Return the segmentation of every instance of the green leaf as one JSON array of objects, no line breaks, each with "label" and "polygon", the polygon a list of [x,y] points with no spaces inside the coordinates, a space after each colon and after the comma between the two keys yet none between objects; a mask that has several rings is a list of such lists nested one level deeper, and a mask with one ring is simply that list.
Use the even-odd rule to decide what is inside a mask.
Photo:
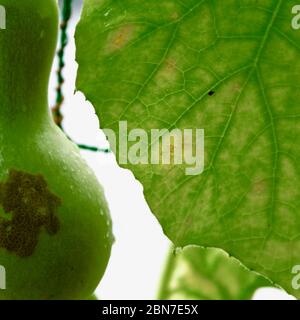
[{"label": "green leaf", "polygon": [[85,0],[82,18],[76,34],[79,71],[77,86],[93,104],[104,128],[110,128],[118,132],[120,120],[128,120],[128,129],[143,128],[149,133],[154,128],[205,129],[205,166],[202,175],[187,176],[181,165],[121,165],[132,170],[136,178],[143,184],[145,197],[168,237],[178,246],[193,244],[209,247],[221,248],[239,260],[250,269],[257,271],[299,298],[300,291],[292,288],[292,282],[295,276],[292,272],[293,267],[300,264],[300,170],[298,164],[300,156],[300,114],[299,110],[300,92],[298,83],[300,71],[300,32],[291,27],[292,9],[297,0],[128,0]]},{"label": "green leaf", "polygon": [[184,299],[207,300],[250,300],[258,288],[271,286],[269,281],[255,273],[249,271],[241,265],[239,261],[229,257],[224,251],[217,249],[207,249],[189,246],[182,250],[175,251],[171,251],[166,268],[159,297],[162,300],[180,300]]}]

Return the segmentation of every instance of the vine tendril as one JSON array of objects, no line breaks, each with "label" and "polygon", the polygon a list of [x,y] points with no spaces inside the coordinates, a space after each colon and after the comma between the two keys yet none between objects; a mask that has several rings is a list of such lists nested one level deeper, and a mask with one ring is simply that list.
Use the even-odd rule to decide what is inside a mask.
[{"label": "vine tendril", "polygon": [[[63,116],[61,112],[61,108],[64,101],[63,89],[63,85],[65,81],[63,75],[63,70],[65,66],[64,53],[65,55],[65,49],[68,43],[68,33],[67,33],[69,21],[71,17],[72,13],[72,9],[73,1],[71,0],[63,0],[61,11],[60,35],[59,42],[59,48],[57,53],[58,61],[57,77],[56,98],[56,103],[52,110],[53,119],[59,128],[64,132],[62,124],[63,120]],[[94,146],[90,146],[82,144],[76,144],[81,149],[96,152],[110,153],[110,149],[106,148],[99,148]],[[66,136],[71,140],[71,137]]]},{"label": "vine tendril", "polygon": [[60,35],[60,47],[57,53],[58,61],[57,80],[58,84],[56,90],[56,104],[52,110],[55,123],[62,129],[62,125],[63,117],[61,111],[61,107],[64,100],[63,92],[62,87],[63,89],[64,80],[62,72],[65,66],[64,55],[66,47],[68,43],[68,39],[67,30],[69,21],[71,17],[72,11],[72,0],[64,0],[62,6],[61,12]]}]

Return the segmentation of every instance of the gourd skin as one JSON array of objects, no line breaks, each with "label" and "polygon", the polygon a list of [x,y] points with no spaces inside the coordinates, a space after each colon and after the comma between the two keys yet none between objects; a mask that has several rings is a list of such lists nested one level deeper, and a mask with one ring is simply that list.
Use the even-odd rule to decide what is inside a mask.
[{"label": "gourd skin", "polygon": [[[6,30],[0,30],[0,205],[0,264],[6,268],[6,290],[0,290],[0,299],[86,299],[92,295],[104,273],[109,259],[113,240],[111,222],[103,191],[96,178],[80,155],[77,147],[67,139],[52,121],[47,103],[47,92],[49,75],[56,45],[58,26],[58,16],[57,1],[50,0],[2,0],[1,4],[6,8],[7,16]],[[44,225],[39,221],[49,221]],[[22,230],[19,235],[15,230]]]}]

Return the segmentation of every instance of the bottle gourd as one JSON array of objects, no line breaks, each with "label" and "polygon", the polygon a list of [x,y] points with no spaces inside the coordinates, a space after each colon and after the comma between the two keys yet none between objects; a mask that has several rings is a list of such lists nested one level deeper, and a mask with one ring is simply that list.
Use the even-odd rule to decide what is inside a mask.
[{"label": "bottle gourd", "polygon": [[110,216],[103,191],[96,178],[80,155],[77,147],[71,143],[54,123],[49,112],[47,97],[49,76],[57,43],[58,23],[58,5],[56,0],[1,0],[0,4],[6,9],[6,30],[0,30],[0,221],[0,265],[5,268],[6,289],[0,289],[0,299],[88,299],[93,293],[104,273],[109,259],[113,240]]}]

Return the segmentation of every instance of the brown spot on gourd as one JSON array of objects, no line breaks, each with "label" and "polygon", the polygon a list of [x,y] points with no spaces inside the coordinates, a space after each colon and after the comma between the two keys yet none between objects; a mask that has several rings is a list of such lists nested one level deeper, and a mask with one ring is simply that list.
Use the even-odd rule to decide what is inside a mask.
[{"label": "brown spot on gourd", "polygon": [[46,182],[42,175],[34,175],[24,172],[15,170],[11,170],[6,182],[0,184],[0,204],[4,211],[4,215],[0,216],[0,247],[12,252],[21,257],[27,257],[32,255],[37,245],[40,232],[43,227],[50,236],[56,234],[59,229],[59,220],[55,214],[59,205],[61,204],[61,200],[49,190]]}]

